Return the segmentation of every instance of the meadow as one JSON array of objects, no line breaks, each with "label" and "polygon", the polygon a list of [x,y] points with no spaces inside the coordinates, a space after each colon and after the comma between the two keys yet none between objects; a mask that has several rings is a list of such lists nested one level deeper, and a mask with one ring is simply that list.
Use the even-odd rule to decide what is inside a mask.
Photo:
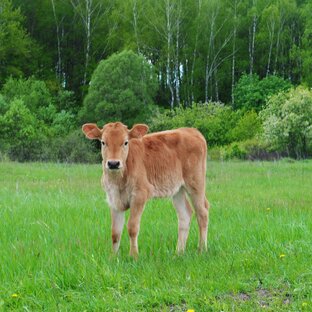
[{"label": "meadow", "polygon": [[186,311],[190,309],[201,311],[312,311],[312,161],[283,161],[273,162],[208,162],[207,173],[207,195],[211,205],[208,243],[209,249],[208,253],[198,254],[197,245],[198,234],[196,220],[193,216],[186,254],[177,256],[175,250],[177,239],[177,218],[170,200],[160,199],[149,201],[142,218],[139,240],[140,255],[137,262],[128,256],[129,244],[126,228],[123,233],[120,253],[117,257],[112,255],[109,210],[100,185],[101,165],[92,165],[0,162],[0,311]]}]

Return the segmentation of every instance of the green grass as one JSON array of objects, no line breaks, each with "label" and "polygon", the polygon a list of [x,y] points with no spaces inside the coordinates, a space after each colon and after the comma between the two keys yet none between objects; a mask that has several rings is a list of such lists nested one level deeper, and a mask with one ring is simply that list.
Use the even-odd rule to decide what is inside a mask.
[{"label": "green grass", "polygon": [[211,205],[208,243],[210,252],[201,255],[197,253],[197,224],[193,216],[186,254],[180,257],[174,253],[177,239],[177,219],[170,200],[153,200],[149,202],[143,215],[139,240],[140,257],[137,262],[128,257],[129,239],[124,230],[119,257],[111,255],[110,214],[100,185],[101,165],[81,165],[0,163],[0,311],[186,311],[191,308],[197,311],[294,311],[312,310],[312,161],[292,162],[208,162],[207,193]]}]

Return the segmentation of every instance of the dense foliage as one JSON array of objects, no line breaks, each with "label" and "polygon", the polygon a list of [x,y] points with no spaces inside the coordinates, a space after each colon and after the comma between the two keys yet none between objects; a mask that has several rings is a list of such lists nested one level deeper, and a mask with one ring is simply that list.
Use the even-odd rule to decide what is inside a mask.
[{"label": "dense foliage", "polygon": [[5,82],[5,78],[11,75],[17,76],[22,75],[28,75],[32,69],[31,66],[32,61],[31,56],[35,54],[34,45],[33,41],[27,33],[26,29],[22,26],[25,19],[21,13],[20,9],[14,8],[12,2],[9,0],[1,0],[0,5],[0,86]]},{"label": "dense foliage", "polygon": [[200,105],[195,103],[192,107],[184,108],[186,109],[180,108],[170,111],[165,111],[164,113],[156,115],[154,120],[152,122],[152,131],[171,129],[182,127],[195,127],[200,130],[208,142],[210,146],[220,145],[224,145],[229,143],[231,139],[230,134],[231,129],[235,127],[238,117],[238,115],[229,107],[219,103],[207,103]]},{"label": "dense foliage", "polygon": [[312,85],[312,45],[311,0],[272,0],[194,1],[162,0],[158,1],[67,0],[63,1],[47,0],[24,1],[20,0],[1,0],[0,6],[0,157],[7,155],[12,159],[27,160],[94,161],[99,158],[93,152],[98,146],[86,141],[78,130],[83,122],[97,122],[100,126],[109,121],[121,120],[129,126],[137,122],[145,122],[155,131],[185,126],[197,127],[206,137],[213,158],[269,158],[285,155],[299,158],[312,156],[309,89]]},{"label": "dense foliage", "polygon": [[74,92],[79,101],[85,96],[92,73],[100,61],[107,58],[114,53],[128,48],[146,57],[156,67],[160,86],[156,104],[166,107],[184,105],[189,105],[193,102],[223,101],[235,103],[234,86],[244,72],[258,75],[261,79],[270,75],[276,75],[288,80],[293,84],[312,83],[312,46],[311,35],[312,29],[310,0],[237,0],[229,1],[203,0],[199,1],[163,0],[156,1],[150,0],[67,0],[63,1],[49,0],[2,0],[0,6],[6,8],[0,11],[0,50],[2,71],[0,83],[4,83],[8,75],[29,75],[29,70],[39,78],[59,84]]},{"label": "dense foliage", "polygon": [[250,75],[244,74],[239,80],[235,87],[234,92],[235,101],[234,106],[236,108],[243,108],[247,110],[253,109],[257,111],[261,110],[265,104],[267,99],[272,95],[277,93],[280,91],[284,91],[290,88],[291,86],[290,82],[279,77],[275,76],[268,76],[261,80],[260,81],[259,76],[255,75]]},{"label": "dense foliage", "polygon": [[[17,80],[10,78],[2,88],[0,98],[0,150],[4,153],[8,154],[12,159],[23,160],[79,160],[90,159],[89,155],[82,156],[80,159],[76,156],[71,156],[71,152],[63,155],[64,146],[67,145],[62,141],[72,144],[77,144],[76,150],[84,147],[85,153],[91,147],[80,137],[80,143],[76,139],[71,142],[66,137],[77,127],[75,115],[70,109],[66,110],[60,108],[72,102],[72,94],[66,91],[60,91],[56,94],[52,94],[45,83],[31,78],[25,80],[21,79]],[[70,148],[66,146],[66,151]]]},{"label": "dense foliage", "polygon": [[305,157],[312,154],[312,91],[301,87],[299,87],[286,93],[282,93],[271,97],[267,104],[266,108],[260,113],[263,120],[263,134],[264,138],[274,149],[287,152],[290,156],[299,157]]},{"label": "dense foliage", "polygon": [[88,122],[93,121],[102,124],[112,120],[121,121],[131,127],[136,122],[144,122],[153,109],[152,105],[157,89],[157,78],[153,66],[149,64],[143,57],[137,55],[131,51],[123,51],[125,52],[113,55],[106,60],[101,61],[92,76],[88,93],[84,100],[83,107],[80,113],[82,122]]}]

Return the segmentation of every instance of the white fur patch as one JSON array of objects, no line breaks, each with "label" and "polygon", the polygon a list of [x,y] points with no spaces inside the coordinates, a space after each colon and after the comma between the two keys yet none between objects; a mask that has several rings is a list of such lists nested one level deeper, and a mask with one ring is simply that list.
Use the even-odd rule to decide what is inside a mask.
[{"label": "white fur patch", "polygon": [[127,188],[121,190],[118,184],[115,183],[106,179],[102,179],[104,180],[103,182],[107,196],[106,197],[108,203],[111,208],[117,211],[123,211],[128,208],[131,194],[129,192]]}]

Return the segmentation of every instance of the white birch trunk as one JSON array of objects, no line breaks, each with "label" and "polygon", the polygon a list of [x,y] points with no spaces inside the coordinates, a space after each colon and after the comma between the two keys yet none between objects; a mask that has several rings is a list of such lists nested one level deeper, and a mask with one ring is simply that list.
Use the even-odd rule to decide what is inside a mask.
[{"label": "white birch trunk", "polygon": [[70,0],[71,3],[74,9],[78,14],[81,18],[85,33],[86,40],[85,49],[85,59],[83,79],[83,85],[85,86],[87,82],[87,77],[90,59],[92,44],[92,34],[96,26],[95,26],[101,18],[103,18],[104,13],[107,13],[109,9],[104,12],[102,10],[102,3],[98,2],[94,4],[93,0]]},{"label": "white birch trunk", "polygon": [[173,109],[174,105],[174,93],[172,85],[171,70],[171,65],[170,67],[171,61],[171,54],[170,54],[172,38],[172,33],[171,14],[171,10],[172,8],[170,4],[170,0],[166,0],[166,17],[167,45],[167,61],[166,66],[167,84],[169,88],[170,92],[170,98],[171,96],[170,103],[170,108]]},{"label": "white birch trunk", "polygon": [[180,106],[180,62],[179,55],[180,43],[179,45],[180,39],[180,27],[181,19],[180,21],[181,15],[181,2],[178,3],[179,7],[177,8],[178,14],[176,20],[176,50],[175,69],[175,92],[177,105]]},{"label": "white birch trunk", "polygon": [[236,41],[236,27],[234,27],[233,34],[233,40],[232,55],[233,53],[232,60],[232,75],[231,92],[231,99],[232,105],[234,105],[235,99],[234,95],[235,79],[235,59]]},{"label": "white birch trunk", "polygon": [[235,0],[234,3],[234,18],[233,33],[233,37],[232,56],[232,73],[231,92],[231,97],[232,107],[234,104],[235,99],[234,96],[235,78],[235,64],[236,58],[235,60],[236,54],[236,42],[237,24],[237,7],[238,5],[237,0]]},{"label": "white birch trunk", "polygon": [[[254,62],[255,46],[256,29],[257,25],[257,16],[254,12],[253,16],[251,30],[252,28],[250,39],[249,49],[250,67],[250,75],[254,74],[253,73]],[[256,5],[256,1],[254,0],[253,3],[253,7],[257,6]]]},{"label": "white birch trunk", "polygon": [[213,43],[214,37],[214,33],[215,21],[216,17],[214,14],[211,19],[210,28],[209,44],[208,45],[206,58],[205,75],[205,102],[207,103],[209,99],[208,96],[209,81],[211,74],[211,69],[210,58],[211,50]]},{"label": "white birch trunk", "polygon": [[[195,66],[197,51],[198,39],[199,33],[199,29],[200,25],[198,20],[197,22],[195,38],[195,42],[193,51],[193,55],[191,69],[190,88],[191,86],[191,105],[194,101],[194,94],[193,90],[194,84],[194,74]],[[198,0],[198,15],[197,17],[199,18],[201,12],[202,0]]]},{"label": "white birch trunk", "polygon": [[216,67],[214,71],[215,88],[215,101],[219,102],[217,101],[219,101],[219,95],[218,80],[218,68]]},{"label": "white birch trunk", "polygon": [[281,16],[281,19],[279,25],[279,30],[278,28],[276,43],[275,54],[274,69],[273,74],[276,75],[277,71],[277,67],[279,54],[280,46],[280,38],[284,28],[285,19],[284,16]]},{"label": "white birch trunk", "polygon": [[86,44],[85,63],[84,75],[83,82],[84,87],[86,84],[87,78],[87,74],[89,63],[90,52],[91,42],[91,19],[92,11],[91,13],[92,4],[92,0],[85,0],[86,2]]},{"label": "white birch trunk", "polygon": [[56,71],[56,75],[57,79],[61,82],[62,74],[62,66],[61,49],[60,30],[59,24],[56,13],[55,4],[54,0],[51,0],[51,4],[52,6],[55,23],[56,27],[57,43],[57,58]]},{"label": "white birch trunk", "polygon": [[270,73],[270,70],[271,60],[273,44],[274,40],[275,26],[275,21],[273,20],[270,25],[268,23],[268,27],[270,39],[270,43],[268,55],[268,59],[266,72],[266,76],[267,78]]},{"label": "white birch trunk", "polygon": [[141,53],[140,48],[138,32],[138,15],[137,0],[133,0],[133,6],[132,10],[133,20],[133,25],[134,33],[137,47],[137,51],[139,55]]}]

